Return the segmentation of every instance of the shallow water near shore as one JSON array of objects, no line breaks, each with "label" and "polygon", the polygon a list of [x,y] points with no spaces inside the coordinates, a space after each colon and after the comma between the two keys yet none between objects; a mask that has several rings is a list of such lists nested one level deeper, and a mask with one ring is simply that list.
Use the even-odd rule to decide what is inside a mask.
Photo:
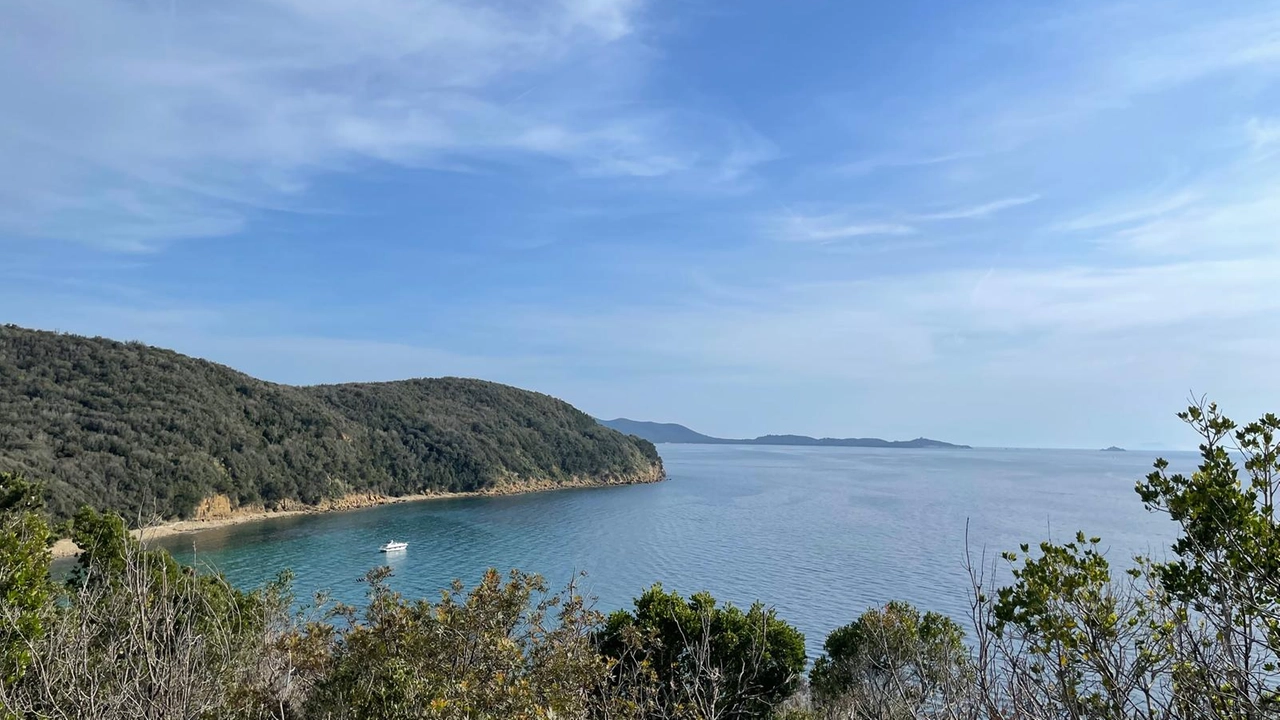
[{"label": "shallow water near shore", "polygon": [[[356,579],[381,563],[394,568],[393,587],[411,597],[434,597],[456,577],[472,585],[488,567],[540,572],[553,587],[565,585],[578,570],[589,573],[582,584],[604,610],[622,607],[654,581],[685,593],[709,589],[717,598],[743,604],[762,599],[805,633],[811,655],[819,651],[826,634],[872,605],[897,598],[965,620],[968,610],[964,564],[966,532],[975,554],[986,548],[989,559],[1024,542],[1070,538],[1078,529],[1103,538],[1113,562],[1123,565],[1138,551],[1162,555],[1174,532],[1169,521],[1145,511],[1133,488],[1148,471],[1157,453],[1037,450],[888,450],[845,448],[660,445],[670,480],[660,484],[571,490],[504,497],[437,500],[326,514],[292,516],[156,540],[183,561],[217,569],[242,588],[264,583],[285,567],[293,570],[300,599],[324,588],[341,601],[360,603],[365,589]],[[1195,453],[1163,453],[1175,471],[1192,470]],[[377,548],[391,539],[409,542],[407,552],[382,555]]]}]

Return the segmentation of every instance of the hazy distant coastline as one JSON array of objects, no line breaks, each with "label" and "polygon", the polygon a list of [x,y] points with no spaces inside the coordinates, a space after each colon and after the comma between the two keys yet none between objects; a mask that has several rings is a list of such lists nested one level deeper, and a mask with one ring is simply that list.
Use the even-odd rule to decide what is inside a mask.
[{"label": "hazy distant coastline", "polygon": [[912,440],[892,441],[876,438],[816,438],[800,435],[767,435],[749,439],[732,439],[712,437],[675,423],[660,423],[618,418],[611,420],[598,420],[602,425],[627,434],[636,436],[656,444],[668,443],[679,444],[722,444],[792,446],[857,447],[883,448],[970,449],[970,446],[950,443],[921,437]]}]

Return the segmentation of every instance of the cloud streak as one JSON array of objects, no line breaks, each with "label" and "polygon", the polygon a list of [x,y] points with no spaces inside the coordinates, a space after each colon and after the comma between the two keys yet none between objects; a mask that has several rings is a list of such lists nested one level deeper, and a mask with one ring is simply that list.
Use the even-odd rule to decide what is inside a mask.
[{"label": "cloud streak", "polygon": [[1249,119],[1246,124],[1246,131],[1254,150],[1263,150],[1280,143],[1280,119],[1272,118],[1259,118],[1255,117]]},{"label": "cloud streak", "polygon": [[1127,206],[1110,208],[1094,211],[1056,224],[1053,229],[1066,232],[1086,231],[1128,225],[1157,218],[1187,207],[1199,199],[1194,192],[1184,190],[1162,197],[1141,199]]},{"label": "cloud streak", "polygon": [[856,213],[804,214],[787,211],[768,221],[769,232],[787,241],[823,244],[866,237],[905,236],[919,234],[918,224],[957,220],[971,220],[988,218],[1002,211],[1035,202],[1040,199],[1040,195],[1026,195],[1005,198],[981,204],[959,207],[931,213],[901,214],[902,220],[875,220],[857,219]]},{"label": "cloud streak", "polygon": [[1033,203],[1042,197],[1037,194],[1011,197],[977,205],[956,208],[940,212],[917,215],[913,218],[923,221],[933,221],[957,219],[969,219],[986,218],[1003,210]]},{"label": "cloud streak", "polygon": [[[1217,338],[1254,337],[1271,355],[1280,351],[1280,340],[1246,332],[1280,311],[1280,298],[1272,290],[1280,280],[1280,256],[1273,254],[1260,258],[1211,262],[1176,262],[1132,268],[1110,268],[1087,265],[1040,269],[1007,265],[998,268],[928,272],[847,282],[767,284],[735,291],[733,302],[686,303],[680,308],[630,308],[614,312],[559,313],[543,308],[513,318],[514,328],[536,325],[562,348],[588,347],[606,341],[632,361],[647,358],[643,365],[683,367],[691,372],[732,371],[760,380],[781,375],[798,382],[847,381],[894,382],[910,393],[910,384],[928,378],[953,388],[1004,381],[1026,390],[1061,383],[1074,386],[1120,381],[1119,365],[1151,363],[1146,372],[1157,374],[1160,363],[1191,363],[1201,353],[1230,357],[1227,368],[1246,369],[1257,346],[1245,353],[1229,343],[1214,348],[1203,344]],[[1167,376],[1180,382],[1218,383],[1216,371],[1206,366],[1187,376],[1169,369]],[[1196,303],[1173,302],[1174,297],[1198,297]]]},{"label": "cloud streak", "polygon": [[911,225],[894,222],[866,222],[854,221],[839,215],[822,215],[818,216],[788,213],[772,221],[773,231],[782,239],[795,242],[829,243],[842,240],[873,236],[902,236],[914,234],[918,231]]},{"label": "cloud streak", "polygon": [[920,168],[947,164],[963,160],[981,157],[987,153],[978,151],[961,151],[948,153],[925,155],[886,154],[845,163],[836,168],[836,173],[852,176],[863,176],[886,170]]}]

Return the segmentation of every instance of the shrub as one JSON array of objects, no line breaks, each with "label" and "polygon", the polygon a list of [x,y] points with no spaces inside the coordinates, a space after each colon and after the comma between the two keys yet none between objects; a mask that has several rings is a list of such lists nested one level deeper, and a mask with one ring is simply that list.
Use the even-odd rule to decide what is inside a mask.
[{"label": "shrub", "polygon": [[943,717],[953,707],[967,701],[970,675],[968,659],[961,628],[948,617],[932,612],[923,613],[907,603],[891,602],[883,607],[869,610],[853,622],[832,632],[823,644],[826,654],[815,662],[810,674],[811,688],[816,701],[831,709],[842,708],[849,717],[887,720],[935,717]]},{"label": "shrub", "polygon": [[617,661],[615,671],[643,681],[652,680],[657,693],[652,704],[653,717],[742,718],[762,717],[797,690],[805,664],[804,636],[758,602],[745,611],[730,604],[720,605],[707,593],[696,594],[687,599],[656,584],[634,601],[634,610],[611,613],[600,638],[602,650]]}]

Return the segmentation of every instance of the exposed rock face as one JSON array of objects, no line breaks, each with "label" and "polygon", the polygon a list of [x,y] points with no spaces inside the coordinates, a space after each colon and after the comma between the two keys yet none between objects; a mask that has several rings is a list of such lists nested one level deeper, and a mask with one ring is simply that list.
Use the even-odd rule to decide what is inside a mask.
[{"label": "exposed rock face", "polygon": [[384,504],[393,498],[387,496],[371,493],[349,493],[337,498],[324,500],[315,508],[321,511],[335,511],[360,508]]},{"label": "exposed rock face", "polygon": [[610,473],[599,476],[575,476],[565,481],[556,481],[541,479],[509,478],[474,494],[483,495],[503,495],[569,488],[580,488],[606,486],[655,483],[667,479],[661,461],[650,465],[647,469],[631,473],[620,474]]},{"label": "exposed rock face", "polygon": [[[200,501],[190,519],[197,521],[212,521],[225,520],[251,514],[256,514],[264,512],[265,508],[260,504],[241,506],[233,506],[230,498],[222,494],[215,494]],[[307,506],[299,504],[299,509]]]},{"label": "exposed rock face", "polygon": [[[315,505],[309,505],[293,499],[283,499],[267,510],[261,505],[233,507],[229,498],[220,494],[205,498],[198,505],[192,519],[198,522],[225,520],[250,515],[258,515],[266,513],[323,512],[349,510],[429,497],[446,497],[452,493],[431,493],[426,495],[392,496],[373,493],[352,492],[336,498],[325,499]],[[641,471],[623,474],[610,473],[598,477],[588,476],[576,476],[564,481],[508,477],[483,490],[473,492],[453,493],[460,496],[498,496],[561,489],[656,483],[666,479],[665,471],[660,461]]]},{"label": "exposed rock face", "polygon": [[218,494],[203,499],[197,506],[193,514],[194,519],[203,521],[226,518],[234,515],[230,500],[226,495]]}]

